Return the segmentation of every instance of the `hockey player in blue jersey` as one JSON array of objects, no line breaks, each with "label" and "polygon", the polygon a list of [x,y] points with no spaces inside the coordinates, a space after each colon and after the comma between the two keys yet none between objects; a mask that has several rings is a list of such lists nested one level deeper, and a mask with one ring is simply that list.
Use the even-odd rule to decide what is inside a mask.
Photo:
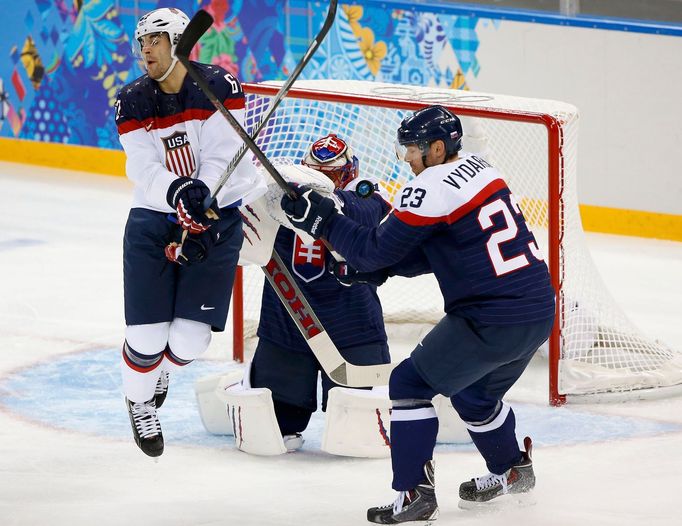
[{"label": "hockey player in blue jersey", "polygon": [[531,439],[526,437],[522,451],[516,438],[514,412],[502,397],[521,375],[539,346],[548,338],[555,314],[555,299],[546,265],[518,204],[499,172],[482,157],[461,152],[462,130],[459,118],[442,106],[429,106],[404,119],[397,133],[399,151],[416,176],[394,197],[394,210],[379,227],[367,227],[337,213],[329,200],[307,189],[299,189],[300,199],[282,198],[282,205],[292,224],[318,238],[324,238],[359,271],[383,270],[400,275],[402,267],[409,266],[411,274],[434,272],[444,298],[445,316],[392,372],[389,383],[389,392],[393,407],[391,425],[393,488],[400,493],[393,504],[368,509],[368,521],[385,524],[434,519],[439,514],[435,494],[433,452],[439,423],[430,399],[438,392],[448,397],[465,424],[490,473],[461,484],[459,494],[462,508],[486,502],[503,495],[529,492],[535,484],[531,458]]},{"label": "hockey player in blue jersey", "polygon": [[[306,245],[292,229],[280,228],[275,239],[275,249],[287,267],[318,317],[346,360],[357,365],[371,365],[390,362],[382,312],[375,285],[366,283],[342,284],[326,269],[334,260],[321,240]],[[302,445],[301,435],[317,407],[317,377],[321,371],[322,393],[321,408],[325,411],[329,388],[336,386],[324,372],[274,291],[267,281],[264,286],[258,331],[259,341],[251,364],[250,385],[255,388],[267,387],[271,390],[275,414],[287,450],[296,449]],[[333,133],[313,142],[301,163],[326,175],[338,190],[334,193],[342,201],[344,214],[361,224],[376,225],[392,208],[377,191],[368,198],[359,197],[355,191],[358,182],[359,162],[345,141]],[[249,235],[247,218],[244,225]]]},{"label": "hockey player in blue jersey", "polygon": [[[208,211],[201,205],[243,142],[239,138],[191,79],[173,52],[189,19],[181,10],[163,7],[140,17],[134,34],[147,73],[121,89],[116,102],[116,122],[122,146],[127,156],[126,174],[134,184],[132,205],[124,232],[124,294],[126,327],[121,366],[124,391],[135,442],[149,456],[160,456],[165,445],[157,412],[166,396],[170,370],[187,365],[208,348],[212,331],[224,330],[238,256],[243,237],[238,206],[257,198],[265,192],[264,180],[249,162],[241,162]],[[222,68],[196,63],[195,67],[206,78],[225,105],[243,122],[245,99],[239,82]]]}]

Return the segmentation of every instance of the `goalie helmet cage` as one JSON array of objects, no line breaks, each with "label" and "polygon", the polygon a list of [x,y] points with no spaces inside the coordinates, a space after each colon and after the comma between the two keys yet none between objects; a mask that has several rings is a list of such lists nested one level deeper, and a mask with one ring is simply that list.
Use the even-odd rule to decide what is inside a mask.
[{"label": "goalie helmet cage", "polygon": [[[255,141],[273,163],[297,163],[314,140],[333,132],[347,140],[360,160],[360,178],[381,178],[392,197],[413,176],[408,165],[397,160],[394,151],[395,131],[408,113],[430,104],[443,104],[463,119],[464,150],[480,153],[501,171],[520,204],[525,217],[534,232],[548,264],[557,299],[557,313],[549,344],[549,396],[551,405],[581,401],[589,402],[665,396],[682,391],[682,357],[679,352],[640,333],[611,298],[590,257],[581,223],[577,195],[577,153],[579,113],[574,106],[561,102],[466,91],[358,81],[298,80]],[[442,297],[433,275],[412,278],[392,278],[378,289],[386,322],[435,324],[443,315]],[[263,276],[259,268],[246,267],[235,290],[233,316],[235,323],[234,356],[239,358],[243,338],[255,335],[259,314]],[[247,95],[246,129],[252,129],[267,109],[269,98],[276,94],[281,83],[244,84]]]}]

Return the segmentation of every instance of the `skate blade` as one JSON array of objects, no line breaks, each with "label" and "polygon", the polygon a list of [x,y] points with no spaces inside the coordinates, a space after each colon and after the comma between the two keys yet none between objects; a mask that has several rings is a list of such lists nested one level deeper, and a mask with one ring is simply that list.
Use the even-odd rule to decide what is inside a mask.
[{"label": "skate blade", "polygon": [[477,513],[494,513],[511,508],[521,508],[535,505],[537,501],[533,493],[524,493],[522,494],[507,494],[485,502],[473,502],[460,499],[458,506],[461,510],[473,511]]},{"label": "skate blade", "polygon": [[401,522],[399,523],[408,526],[412,525],[417,526],[433,526],[435,521],[439,516],[439,509],[437,508],[431,515],[428,519],[414,520]]}]

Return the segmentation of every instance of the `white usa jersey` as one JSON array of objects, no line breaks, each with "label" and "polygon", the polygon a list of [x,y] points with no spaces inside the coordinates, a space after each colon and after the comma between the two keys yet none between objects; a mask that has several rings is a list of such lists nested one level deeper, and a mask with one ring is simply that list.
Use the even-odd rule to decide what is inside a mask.
[{"label": "white usa jersey", "polygon": [[[178,177],[192,177],[200,179],[212,190],[243,143],[241,139],[187,74],[179,93],[167,94],[161,91],[157,83],[145,75],[120,90],[116,105],[116,120],[120,141],[126,153],[126,174],[135,184],[132,206],[163,212],[174,212],[166,200],[167,188]],[[263,178],[248,159],[243,159],[218,195],[219,208],[250,203],[264,193],[266,188]],[[245,112],[245,98],[239,82],[221,67],[192,63],[198,72],[210,83],[216,95],[242,124]]]}]

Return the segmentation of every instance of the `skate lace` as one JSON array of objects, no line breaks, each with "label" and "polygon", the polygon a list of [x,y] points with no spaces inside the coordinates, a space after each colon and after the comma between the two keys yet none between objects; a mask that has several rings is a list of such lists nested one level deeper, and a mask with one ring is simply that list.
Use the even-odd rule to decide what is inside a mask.
[{"label": "skate lace", "polygon": [[477,490],[480,491],[489,489],[497,485],[501,485],[503,493],[507,494],[507,487],[508,487],[506,474],[500,475],[489,473],[486,476],[475,478],[475,482]]},{"label": "skate lace", "polygon": [[158,434],[161,432],[160,424],[156,414],[156,410],[154,406],[150,404],[140,403],[133,403],[132,410],[133,418],[140,437],[145,438]]},{"label": "skate lace", "polygon": [[160,376],[155,389],[155,395],[163,394],[167,391],[169,383],[169,372],[163,371]]},{"label": "skate lace", "polygon": [[[394,515],[400,513],[402,510],[404,505],[405,499],[405,498],[408,493],[407,491],[400,491],[398,496],[394,502],[392,506],[393,506],[393,511]],[[388,505],[387,508],[389,507]]]}]

